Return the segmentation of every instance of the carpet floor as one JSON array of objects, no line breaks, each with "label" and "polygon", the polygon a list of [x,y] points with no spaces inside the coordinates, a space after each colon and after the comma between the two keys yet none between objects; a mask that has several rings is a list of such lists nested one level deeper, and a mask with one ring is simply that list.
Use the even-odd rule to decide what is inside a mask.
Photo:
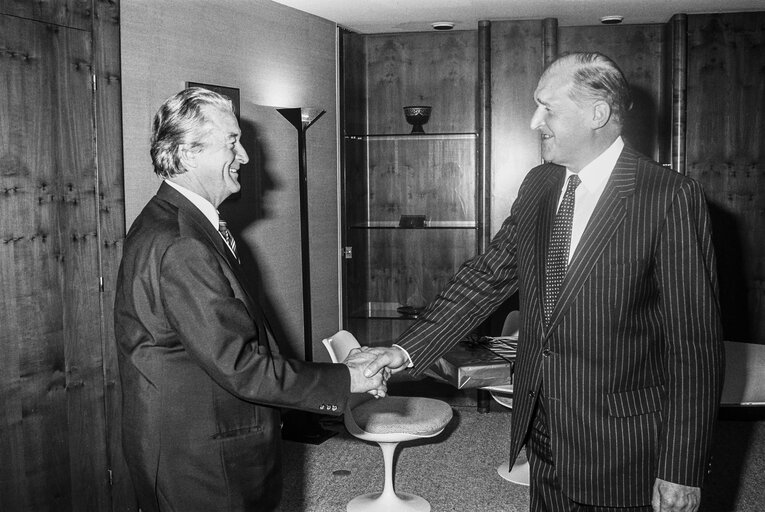
[{"label": "carpet floor", "polygon": [[[507,464],[511,412],[493,403],[490,414],[477,413],[473,394],[453,393],[447,396],[434,394],[452,404],[454,417],[447,429],[438,437],[426,441],[405,443],[397,449],[394,469],[396,490],[418,494],[429,501],[434,512],[519,512],[528,510],[528,488],[507,482],[498,476],[497,466]],[[357,495],[381,491],[383,486],[382,456],[378,446],[355,439],[345,431],[340,418],[323,418],[322,425],[338,433],[320,445],[284,441],[284,488],[282,504],[284,512],[344,512],[348,501]],[[718,422],[713,460],[713,472],[708,478],[703,493],[701,512],[765,512],[765,419],[762,415],[723,411]]]}]

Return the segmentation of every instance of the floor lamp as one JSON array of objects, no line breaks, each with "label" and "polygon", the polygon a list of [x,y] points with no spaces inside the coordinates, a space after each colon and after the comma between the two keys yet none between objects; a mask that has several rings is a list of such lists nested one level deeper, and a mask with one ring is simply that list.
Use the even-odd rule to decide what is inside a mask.
[{"label": "floor lamp", "polygon": [[[276,110],[298,130],[299,191],[300,211],[303,307],[304,341],[304,356],[306,361],[313,361],[313,341],[311,311],[310,264],[307,167],[306,148],[306,131],[326,112],[319,108],[281,108]],[[282,437],[290,440],[318,444],[337,433],[324,429],[319,423],[317,415],[296,411],[292,411],[289,416],[285,415]]]}]

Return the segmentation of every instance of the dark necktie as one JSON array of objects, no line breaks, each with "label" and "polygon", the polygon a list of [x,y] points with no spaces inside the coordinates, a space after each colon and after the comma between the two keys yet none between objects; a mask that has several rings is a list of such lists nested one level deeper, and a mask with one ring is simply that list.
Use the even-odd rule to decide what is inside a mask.
[{"label": "dark necktie", "polygon": [[227,227],[227,223],[221,219],[219,221],[219,231],[227,244],[231,250],[238,260],[238,256],[235,239]]},{"label": "dark necktie", "polygon": [[545,294],[544,305],[545,323],[549,322],[552,311],[557,301],[561,286],[566,273],[571,239],[572,223],[575,200],[575,190],[582,180],[574,173],[569,179],[566,190],[554,220],[552,235],[548,251],[545,272]]}]

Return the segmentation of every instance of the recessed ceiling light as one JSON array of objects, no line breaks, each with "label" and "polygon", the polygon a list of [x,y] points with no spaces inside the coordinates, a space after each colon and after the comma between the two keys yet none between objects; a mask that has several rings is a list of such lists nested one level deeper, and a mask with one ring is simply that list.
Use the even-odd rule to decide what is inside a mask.
[{"label": "recessed ceiling light", "polygon": [[452,22],[443,21],[439,22],[435,22],[431,24],[434,30],[449,30],[453,29],[455,24]]},{"label": "recessed ceiling light", "polygon": [[601,17],[600,20],[602,24],[606,24],[608,25],[621,23],[623,20],[623,16],[619,15],[607,15]]}]

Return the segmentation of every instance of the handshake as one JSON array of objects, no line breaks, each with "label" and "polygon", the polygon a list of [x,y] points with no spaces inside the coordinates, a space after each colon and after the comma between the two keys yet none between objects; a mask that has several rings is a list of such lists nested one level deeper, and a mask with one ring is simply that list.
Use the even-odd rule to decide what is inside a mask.
[{"label": "handshake", "polygon": [[387,389],[387,382],[391,375],[407,367],[409,360],[405,352],[397,347],[365,347],[353,349],[343,362],[350,369],[351,379],[351,393],[358,393],[368,392],[376,398],[386,397]]}]

